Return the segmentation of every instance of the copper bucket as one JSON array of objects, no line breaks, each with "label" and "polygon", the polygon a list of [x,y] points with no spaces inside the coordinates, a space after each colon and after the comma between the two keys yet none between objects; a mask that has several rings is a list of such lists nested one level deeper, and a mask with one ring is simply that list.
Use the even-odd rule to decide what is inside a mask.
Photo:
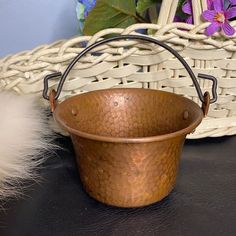
[{"label": "copper bucket", "polygon": [[[99,201],[110,205],[122,207],[141,207],[159,201],[169,194],[175,184],[182,148],[186,135],[194,131],[207,113],[209,105],[217,100],[216,91],[217,83],[214,77],[201,74],[199,77],[211,80],[213,84],[212,89],[213,98],[210,99],[208,91],[203,95],[196,78],[190,68],[181,56],[167,45],[152,38],[141,36],[127,35],[106,39],[98,42],[88,47],[73,60],[64,73],[58,87],[57,92],[51,91],[49,96],[47,95],[48,89],[48,80],[56,76],[61,76],[60,72],[46,76],[43,96],[50,101],[55,120],[66,130],[70,133],[74,147],[80,176],[87,193]],[[175,94],[161,91],[145,89],[110,89],[94,91],[75,96],[68,99],[56,106],[56,102],[58,98],[64,82],[68,74],[74,65],[85,53],[102,44],[121,39],[130,39],[143,40],[163,47],[175,55],[186,68],[196,87],[199,97],[203,104],[201,108],[193,101]]]}]

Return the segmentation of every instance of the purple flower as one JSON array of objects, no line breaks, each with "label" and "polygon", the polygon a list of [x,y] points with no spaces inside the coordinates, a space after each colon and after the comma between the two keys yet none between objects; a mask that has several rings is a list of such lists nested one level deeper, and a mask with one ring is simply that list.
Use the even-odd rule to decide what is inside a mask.
[{"label": "purple flower", "polygon": [[[207,0],[207,6],[208,10],[214,10],[214,4],[213,4],[215,0]],[[223,9],[224,3],[223,4],[224,0],[219,0],[221,1],[218,1],[220,5],[220,8]]]},{"label": "purple flower", "polygon": [[[223,7],[223,4],[226,10],[230,5],[235,5],[236,4],[236,0],[222,0],[221,4],[222,4]],[[207,5],[209,10],[213,10],[214,9],[213,4],[214,0],[207,0]]]},{"label": "purple flower", "polygon": [[96,0],[78,0],[78,2],[84,5],[84,17],[87,17],[88,13],[94,8],[96,4]]},{"label": "purple flower", "polygon": [[234,5],[235,3],[236,5],[236,0],[228,0],[230,3]]},{"label": "purple flower", "polygon": [[184,22],[183,18],[180,16],[176,15],[174,18],[174,22]]},{"label": "purple flower", "polygon": [[[223,9],[223,4],[226,10],[230,5],[231,4],[234,2],[235,4],[236,2],[236,0],[222,0],[221,4]],[[207,8],[210,10],[214,10],[214,8],[213,4],[214,0],[207,0]]]},{"label": "purple flower", "polygon": [[207,0],[207,7],[209,10],[213,8],[213,1],[215,0]]},{"label": "purple flower", "polygon": [[221,0],[214,0],[212,4],[213,4],[213,9],[204,11],[202,15],[204,19],[212,23],[207,27],[205,31],[206,35],[210,36],[212,35],[219,30],[222,29],[225,34],[229,36],[231,36],[235,33],[235,29],[230,25],[228,20],[236,16],[236,7],[233,7],[226,10],[225,9],[223,5],[223,1]]},{"label": "purple flower", "polygon": [[183,5],[182,7],[182,11],[188,15],[189,15],[186,20],[186,23],[191,24],[193,24],[193,18],[192,14],[193,14],[192,2],[191,0],[187,0]]},{"label": "purple flower", "polygon": [[225,9],[229,9],[227,8],[234,6],[236,4],[236,0],[225,0],[224,3],[224,4]]},{"label": "purple flower", "polygon": [[96,4],[96,0],[78,0],[77,3],[76,10],[78,22],[78,34],[81,35],[83,34],[84,25],[85,19],[88,15],[89,11],[91,11],[94,7]]}]

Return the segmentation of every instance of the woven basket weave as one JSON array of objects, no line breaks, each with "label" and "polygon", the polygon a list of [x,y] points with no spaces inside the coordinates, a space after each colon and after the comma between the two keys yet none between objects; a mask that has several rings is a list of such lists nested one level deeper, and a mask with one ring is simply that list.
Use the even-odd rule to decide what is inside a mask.
[{"label": "woven basket weave", "polygon": [[[6,57],[0,60],[0,90],[12,89],[21,94],[41,94],[43,89],[43,78],[50,73],[59,71],[63,72],[69,63],[77,54],[83,50],[85,43],[91,44],[110,34],[140,34],[140,29],[155,31],[153,37],[170,45],[182,55],[196,74],[201,73],[213,75],[218,79],[218,101],[211,106],[208,116],[194,133],[187,137],[192,138],[212,137],[236,134],[236,35],[224,40],[219,33],[210,38],[203,33],[209,23],[201,23],[200,13],[206,8],[205,0],[193,1],[194,17],[194,25],[182,23],[172,23],[177,5],[174,0],[163,0],[161,11],[157,24],[135,24],[125,29],[115,28],[103,30],[92,36],[82,36],[48,45],[41,46],[33,50]],[[73,69],[64,85],[60,101],[76,94],[94,90],[115,87],[129,87],[158,89],[183,95],[200,104],[191,80],[181,64],[168,52],[149,44],[131,41],[113,42],[98,49],[99,53],[86,55]],[[200,80],[199,82],[203,91],[211,91],[211,82]],[[53,80],[50,84],[50,88],[56,88],[59,80]],[[236,22],[231,22],[235,28]]]}]

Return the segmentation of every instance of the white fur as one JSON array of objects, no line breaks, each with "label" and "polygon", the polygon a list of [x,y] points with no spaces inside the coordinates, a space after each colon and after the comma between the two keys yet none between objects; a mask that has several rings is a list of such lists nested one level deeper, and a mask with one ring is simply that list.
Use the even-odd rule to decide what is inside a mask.
[{"label": "white fur", "polygon": [[50,139],[53,137],[47,124],[47,117],[41,106],[39,104],[38,99],[31,96],[21,95],[17,95],[11,92],[0,92],[0,199],[8,197],[14,196],[20,193],[23,186],[22,181],[35,178],[36,176],[36,170],[45,158],[42,153],[50,147]]}]

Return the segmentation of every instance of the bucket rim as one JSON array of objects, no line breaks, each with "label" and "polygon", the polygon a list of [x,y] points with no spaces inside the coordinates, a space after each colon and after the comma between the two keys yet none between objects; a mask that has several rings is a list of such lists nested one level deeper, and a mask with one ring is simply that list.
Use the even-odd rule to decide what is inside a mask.
[{"label": "bucket rim", "polygon": [[[59,104],[57,106],[53,114],[54,118],[69,134],[71,137],[71,134],[84,138],[96,141],[108,142],[111,143],[146,143],[159,141],[163,141],[169,139],[175,138],[180,136],[184,136],[191,133],[201,122],[204,117],[203,111],[202,110],[198,104],[191,100],[185,97],[180,96],[180,95],[164,91],[156,90],[152,89],[136,88],[113,88],[111,89],[104,89],[92,91],[76,95],[67,99]],[[142,137],[121,137],[103,136],[95,134],[93,134],[78,130],[68,126],[58,114],[58,107],[60,107],[65,102],[71,99],[74,99],[79,96],[100,91],[100,92],[110,90],[116,90],[120,91],[125,90],[135,90],[149,90],[162,93],[170,94],[179,98],[186,100],[192,104],[198,111],[199,109],[199,116],[189,125],[183,129],[178,130],[174,132],[165,134],[152,136]]]}]

